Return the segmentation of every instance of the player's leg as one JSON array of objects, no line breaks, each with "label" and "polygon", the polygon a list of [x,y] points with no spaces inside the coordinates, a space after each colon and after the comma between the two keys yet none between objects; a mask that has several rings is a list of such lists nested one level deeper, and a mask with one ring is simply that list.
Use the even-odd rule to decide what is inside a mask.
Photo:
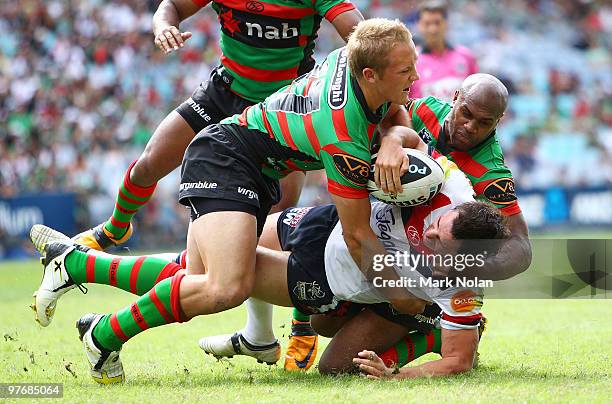
[{"label": "player's leg", "polygon": [[271,208],[271,213],[275,213],[280,212],[291,207],[297,206],[305,181],[306,175],[302,172],[293,172],[280,180],[281,192],[281,200]]},{"label": "player's leg", "polygon": [[347,321],[331,340],[320,359],[318,366],[320,373],[330,375],[345,373],[352,373],[357,370],[351,360],[363,349],[368,349],[378,352],[383,352],[406,334],[407,330],[402,326],[387,320],[366,309]]},{"label": "player's leg", "polygon": [[196,134],[209,125],[216,123],[228,115],[240,112],[251,103],[239,97],[227,90],[218,74],[214,70],[208,81],[203,83],[193,92],[192,96],[164,118],[153,134],[141,156],[128,169],[118,193],[114,210],[111,216],[107,221],[93,229],[84,232],[74,237],[77,243],[99,250],[103,250],[126,241],[132,234],[131,220],[138,210],[148,202],[154,191],[157,181],[179,166],[186,148]]},{"label": "player's leg", "polygon": [[397,366],[400,360],[413,360],[429,352],[440,352],[441,336],[440,332],[433,332],[435,320],[441,311],[437,305],[429,305],[421,315],[417,318],[413,316],[396,313],[389,304],[368,305],[368,307],[352,318],[337,332],[320,361],[319,366],[321,373],[328,374],[334,374],[357,371],[351,360],[362,350],[367,349],[377,352],[385,352],[391,347],[395,346],[397,341],[401,339],[405,342],[404,346],[412,352],[400,352],[397,358],[388,353],[385,358]]}]

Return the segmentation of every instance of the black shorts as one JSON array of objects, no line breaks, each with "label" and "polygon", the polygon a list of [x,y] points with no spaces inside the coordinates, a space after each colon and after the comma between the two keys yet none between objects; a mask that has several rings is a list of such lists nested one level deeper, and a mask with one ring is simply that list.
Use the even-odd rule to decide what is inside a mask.
[{"label": "black shorts", "polygon": [[340,310],[345,312],[347,304],[337,299],[331,290],[327,281],[324,262],[325,246],[331,232],[338,221],[337,211],[334,204],[311,208],[289,208],[282,212],[278,218],[277,227],[278,235],[282,250],[292,252],[288,259],[287,272],[288,291],[294,307],[306,314],[332,313]]},{"label": "black shorts", "polygon": [[220,125],[216,124],[207,127],[195,137],[186,150],[181,167],[181,182],[179,190],[179,202],[191,208],[193,217],[198,217],[204,214],[217,211],[243,211],[255,215],[257,219],[257,236],[261,235],[266,218],[272,206],[280,201],[280,190],[278,181],[263,174],[260,169],[261,163],[238,141],[234,132],[249,131],[249,129],[235,125]]},{"label": "black shorts", "polygon": [[435,322],[441,311],[437,304],[426,306],[424,313],[413,316],[397,313],[389,303],[372,304],[364,304],[351,302],[338,299],[333,293],[328,283],[325,268],[324,259],[325,247],[330,234],[339,220],[336,208],[333,204],[311,208],[288,208],[280,214],[277,224],[277,231],[282,250],[292,252],[288,259],[287,274],[288,291],[294,307],[306,314],[324,314],[334,316],[352,316],[365,309],[371,310],[378,315],[390,321],[403,326],[410,330],[416,330],[426,333],[435,327]]},{"label": "black shorts", "polygon": [[223,71],[223,67],[218,67],[212,71],[208,81],[202,83],[198,86],[189,99],[185,101],[175,109],[186,121],[196,134],[209,125],[216,124],[226,117],[243,112],[243,110],[255,103],[245,99],[230,91],[232,77]]}]

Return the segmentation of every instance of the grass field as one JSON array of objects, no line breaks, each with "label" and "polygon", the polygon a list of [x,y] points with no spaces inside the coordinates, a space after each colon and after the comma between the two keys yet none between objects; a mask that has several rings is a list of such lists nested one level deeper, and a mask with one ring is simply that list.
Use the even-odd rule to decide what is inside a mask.
[{"label": "grass field", "polygon": [[[197,318],[186,324],[161,327],[142,334],[124,347],[122,355],[127,381],[123,386],[100,387],[89,379],[87,364],[74,325],[76,319],[86,312],[106,312],[120,308],[134,299],[128,293],[93,284],[86,296],[73,290],[60,301],[53,324],[46,329],[38,326],[29,307],[32,291],[38,287],[40,266],[33,261],[0,264],[0,284],[3,288],[0,309],[0,382],[47,382],[64,383],[64,400],[72,402],[134,402],[138,401],[173,402],[188,401],[209,402],[419,402],[423,401],[490,402],[610,402],[612,395],[612,300],[506,300],[486,301],[484,309],[490,319],[489,329],[480,346],[480,367],[468,374],[458,376],[394,382],[371,381],[356,376],[337,378],[323,377],[314,369],[305,374],[285,373],[282,368],[260,365],[250,358],[238,358],[221,362],[202,354],[196,343],[199,336],[231,332],[242,327],[244,316],[242,307],[217,315]],[[274,315],[277,335],[284,344],[289,310],[279,308]],[[432,354],[422,360],[436,358]],[[321,349],[328,343],[324,338]]]}]

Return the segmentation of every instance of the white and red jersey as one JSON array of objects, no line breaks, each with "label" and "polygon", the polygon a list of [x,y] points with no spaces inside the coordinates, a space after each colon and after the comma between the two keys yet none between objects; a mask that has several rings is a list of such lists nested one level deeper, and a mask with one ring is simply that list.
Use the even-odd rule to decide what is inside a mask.
[{"label": "white and red jersey", "polygon": [[[439,193],[427,204],[409,208],[402,208],[381,202],[373,202],[370,224],[374,232],[389,254],[408,252],[430,253],[422,243],[423,232],[442,215],[463,203],[474,201],[474,193],[469,181],[456,165],[444,157],[438,157],[437,160],[445,170],[447,177]],[[414,279],[415,287],[409,288],[410,292],[418,297],[438,304],[442,308],[441,327],[449,329],[474,328],[478,326],[481,316],[479,311],[482,304],[482,289],[463,287],[438,287],[426,284],[426,277],[412,267],[396,265],[396,269],[401,278]],[[325,267],[327,279],[331,290],[338,299],[367,304],[388,302],[379,289],[366,279],[352,258],[343,238],[341,225],[339,221],[328,238],[325,250]]]},{"label": "white and red jersey", "polygon": [[416,67],[420,78],[412,86],[410,92],[410,98],[421,98],[427,96],[432,96],[451,103],[455,90],[460,88],[461,84],[466,77],[470,75],[478,72],[478,68],[476,59],[470,50],[462,46],[448,46],[442,54],[435,54],[425,49],[420,49]]}]

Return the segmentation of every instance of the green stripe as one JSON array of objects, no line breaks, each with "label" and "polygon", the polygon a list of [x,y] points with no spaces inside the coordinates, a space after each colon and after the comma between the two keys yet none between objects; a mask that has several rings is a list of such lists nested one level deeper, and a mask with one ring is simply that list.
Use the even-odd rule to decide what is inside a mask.
[{"label": "green stripe", "polygon": [[405,340],[403,339],[395,345],[395,350],[396,348],[398,358],[398,362],[395,366],[401,367],[408,363],[408,352],[409,352],[408,348],[406,344],[411,342]]},{"label": "green stripe", "polygon": [[130,276],[133,269],[133,266],[137,258],[127,257],[122,258],[118,266],[117,275],[116,277],[117,281],[117,287],[121,288],[121,289],[126,291],[130,291]]},{"label": "green stripe", "polygon": [[422,333],[420,332],[416,332],[412,338],[411,338],[414,344],[415,348],[415,353],[414,357],[415,359],[427,353],[427,340],[426,336]]},{"label": "green stripe", "polygon": [[155,286],[155,282],[157,278],[162,271],[169,262],[157,257],[147,257],[143,262],[138,275],[136,286],[137,292],[140,294],[147,292]]},{"label": "green stripe", "polygon": [[151,195],[146,196],[144,197],[140,197],[133,194],[126,188],[124,184],[121,185],[121,190],[123,193],[123,194],[132,199],[143,202],[143,203],[149,200],[151,196]]},{"label": "green stripe", "polygon": [[132,337],[137,334],[141,331],[140,327],[137,325],[132,316],[131,310],[131,305],[124,308],[117,312],[117,319],[120,326],[122,330],[127,337]]}]

